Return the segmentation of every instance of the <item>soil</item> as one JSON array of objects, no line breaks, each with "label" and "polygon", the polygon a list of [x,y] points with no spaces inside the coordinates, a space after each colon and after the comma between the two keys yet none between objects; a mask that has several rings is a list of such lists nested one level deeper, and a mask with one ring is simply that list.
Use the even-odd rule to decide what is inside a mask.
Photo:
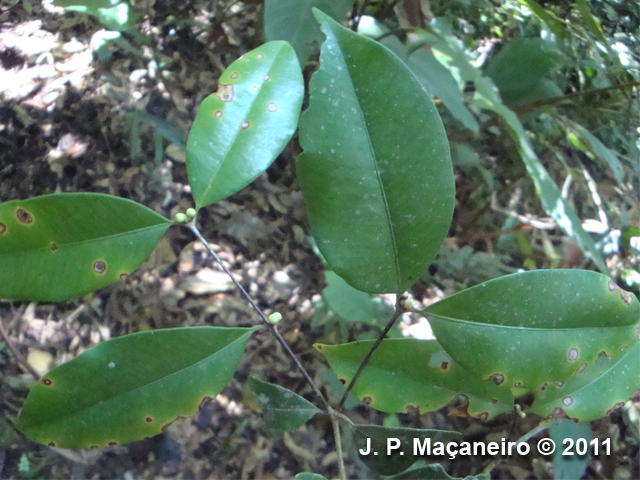
[{"label": "soil", "polygon": [[[229,63],[261,42],[262,3],[191,0],[184,2],[150,1],[137,8],[144,28],[141,35],[124,34],[101,48],[102,25],[93,18],[32,0],[2,0],[0,21],[0,202],[66,191],[102,192],[135,200],[171,218],[193,205],[188,187],[183,146],[200,101],[218,88],[216,80]],[[0,319],[22,362],[7,347],[0,350],[0,478],[289,478],[305,470],[335,478],[338,473],[331,423],[321,416],[295,431],[270,437],[259,413],[247,397],[245,381],[250,376],[284,386],[314,402],[313,393],[268,331],[253,334],[234,378],[219,395],[203,403],[196,417],[176,420],[163,434],[132,444],[84,451],[63,450],[33,444],[12,427],[35,373],[44,372],[113,337],[151,329],[200,325],[251,326],[259,323],[255,314],[188,229],[171,227],[145,265],[122,281],[76,301],[48,304],[0,302]],[[267,315],[277,310],[283,314],[280,330],[313,376],[330,397],[337,395],[327,383],[328,367],[311,346],[325,334],[323,328],[310,326],[324,283],[321,263],[308,240],[303,201],[296,184],[294,163],[296,143],[288,147],[265,174],[242,191],[201,211],[198,221],[201,232]],[[637,436],[628,418],[618,411],[592,425],[594,435],[614,439],[613,455],[590,460],[586,478],[640,478]],[[434,413],[398,415],[399,425],[460,430],[466,438],[489,441],[508,435],[514,439],[535,427],[540,419],[503,415],[489,422],[449,415],[452,406]],[[493,471],[492,478],[551,478],[550,459],[532,456],[507,458]],[[491,459],[465,459],[442,463],[450,474],[463,476],[481,471]],[[357,423],[382,423],[384,415],[361,405],[348,414]],[[351,478],[365,478],[368,472],[354,457],[348,438],[346,467]],[[435,295],[428,284],[414,293],[418,299]]]}]

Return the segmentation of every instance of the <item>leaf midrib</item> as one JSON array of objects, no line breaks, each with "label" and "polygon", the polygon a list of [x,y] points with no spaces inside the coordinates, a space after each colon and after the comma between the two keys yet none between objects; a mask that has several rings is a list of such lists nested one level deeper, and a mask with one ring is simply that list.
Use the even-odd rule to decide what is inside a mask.
[{"label": "leaf midrib", "polygon": [[[402,283],[401,278],[399,260],[399,252],[391,218],[391,214],[383,182],[381,178],[379,166],[377,160],[376,153],[371,140],[363,110],[357,92],[357,90],[349,73],[348,79],[353,91],[353,95],[359,107],[357,112],[360,117],[369,147],[373,161],[376,176],[385,210],[389,234],[391,238],[391,242],[394,256],[395,274],[396,272],[395,290],[399,290]],[[331,27],[327,27],[331,29],[330,30],[338,49],[342,53],[341,58],[346,72],[351,72],[350,68],[345,59],[343,51]]]}]

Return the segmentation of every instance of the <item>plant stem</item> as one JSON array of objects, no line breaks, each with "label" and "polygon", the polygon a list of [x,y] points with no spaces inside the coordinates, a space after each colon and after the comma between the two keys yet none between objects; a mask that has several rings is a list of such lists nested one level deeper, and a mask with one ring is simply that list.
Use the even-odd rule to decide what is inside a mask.
[{"label": "plant stem", "polygon": [[342,397],[339,404],[339,409],[342,409],[349,394],[355,385],[357,380],[369,362],[376,349],[377,349],[397,320],[406,310],[402,305],[400,298],[396,303],[396,309],[392,317],[385,328],[361,363],[353,378],[349,384]]},{"label": "plant stem", "polygon": [[338,417],[342,415],[329,407],[329,414],[331,419],[338,458],[339,473],[342,480],[346,480],[347,479],[341,442],[340,426],[338,421]]},{"label": "plant stem", "polygon": [[307,382],[310,385],[321,402],[325,412],[329,413],[331,409],[326,399],[314,382],[295,354],[294,354],[289,345],[284,339],[275,326],[271,324],[266,316],[253,300],[249,294],[235,278],[216,253],[199,231],[194,222],[190,222],[188,225],[189,228],[196,236],[215,259],[237,287],[243,296],[251,305],[258,315],[262,322],[271,332],[284,349],[287,354],[292,360]]}]

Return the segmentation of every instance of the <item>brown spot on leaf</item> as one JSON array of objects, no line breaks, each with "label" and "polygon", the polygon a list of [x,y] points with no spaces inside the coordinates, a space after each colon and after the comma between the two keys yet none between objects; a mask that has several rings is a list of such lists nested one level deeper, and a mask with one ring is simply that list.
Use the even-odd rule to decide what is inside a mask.
[{"label": "brown spot on leaf", "polygon": [[248,129],[250,126],[250,122],[248,121],[243,121],[241,125],[241,128],[244,130]]},{"label": "brown spot on leaf", "polygon": [[117,445],[118,445],[118,442],[116,441],[112,441],[108,442],[108,445],[112,446]]},{"label": "brown spot on leaf", "polygon": [[220,84],[216,93],[216,96],[223,102],[227,103],[232,101],[234,97],[234,89],[233,85],[229,84],[225,85],[226,84]]},{"label": "brown spot on leaf", "polygon": [[323,349],[323,345],[319,344],[317,346],[316,344],[316,348],[319,350],[322,350]]},{"label": "brown spot on leaf", "polygon": [[104,261],[98,260],[93,265],[93,269],[96,273],[101,274],[105,272],[107,268],[106,264]]},{"label": "brown spot on leaf", "polygon": [[488,412],[482,412],[476,417],[479,419],[483,421],[486,421],[488,418]]},{"label": "brown spot on leaf", "polygon": [[339,378],[339,380],[342,385],[346,385],[347,382],[345,378]]},{"label": "brown spot on leaf", "polygon": [[260,86],[256,84],[252,84],[250,87],[250,90],[255,93],[256,93],[260,90]]},{"label": "brown spot on leaf", "polygon": [[609,291],[614,291],[617,287],[617,286],[613,280],[609,280],[608,285]]},{"label": "brown spot on leaf", "polygon": [[370,396],[366,396],[362,398],[362,402],[366,405],[368,406],[369,405],[372,403],[372,398]]},{"label": "brown spot on leaf", "polygon": [[440,364],[440,368],[444,371],[448,369],[449,363],[447,362],[443,362]]},{"label": "brown spot on leaf", "polygon": [[553,411],[548,417],[549,418],[555,418],[559,419],[564,418],[568,418],[568,416],[561,407],[556,407]]},{"label": "brown spot on leaf", "polygon": [[145,418],[145,422],[148,423],[152,423],[154,420],[152,416],[146,416]]},{"label": "brown spot on leaf", "polygon": [[221,118],[223,116],[223,112],[220,110],[218,110],[214,112],[214,117],[219,118]]},{"label": "brown spot on leaf", "polygon": [[56,447],[56,443],[52,441],[48,443],[48,446],[52,447]]},{"label": "brown spot on leaf", "polygon": [[239,73],[237,72],[233,72],[230,76],[231,79],[235,79],[239,78]]},{"label": "brown spot on leaf", "polygon": [[278,109],[278,108],[275,102],[270,102],[267,106],[267,110],[272,113],[277,111]]},{"label": "brown spot on leaf", "polygon": [[579,355],[579,350],[576,348],[572,348],[569,350],[568,357],[569,361],[576,361]]},{"label": "brown spot on leaf", "polygon": [[504,377],[503,375],[498,373],[499,374],[494,374],[489,377],[488,379],[492,381],[497,385],[501,385],[504,381]]},{"label": "brown spot on leaf", "polygon": [[562,401],[565,406],[571,406],[574,402],[573,398],[569,396],[565,396]]},{"label": "brown spot on leaf", "polygon": [[262,80],[265,82],[266,82],[270,80],[270,76],[266,74],[262,76]]},{"label": "brown spot on leaf", "polygon": [[51,247],[51,251],[54,252],[58,249],[57,245],[54,243],[52,243],[50,249]]},{"label": "brown spot on leaf", "polygon": [[260,53],[256,55],[256,58],[259,60],[263,60],[265,58],[264,54]]},{"label": "brown spot on leaf", "polygon": [[514,385],[514,387],[519,387],[521,386],[521,382],[515,382]]},{"label": "brown spot on leaf", "polygon": [[48,387],[52,386],[53,383],[51,379],[49,378],[43,378],[42,380],[42,384]]},{"label": "brown spot on leaf", "polygon": [[0,235],[1,235],[6,232],[7,228],[5,224],[1,222],[0,223]]},{"label": "brown spot on leaf", "polygon": [[498,400],[494,398],[492,400],[491,398],[491,402],[494,404],[497,404],[498,402]]},{"label": "brown spot on leaf", "polygon": [[557,388],[561,388],[564,387],[564,382],[558,382],[557,384]]},{"label": "brown spot on leaf", "polygon": [[22,223],[26,224],[30,224],[33,223],[33,219],[32,215],[22,208],[18,208],[16,211],[16,216],[18,220]]},{"label": "brown spot on leaf", "polygon": [[128,277],[128,273],[124,272],[122,273],[120,273],[119,278],[122,282],[123,281]]},{"label": "brown spot on leaf", "polygon": [[581,364],[576,373],[576,374],[580,374],[581,373],[586,369],[587,365],[588,364],[584,363],[582,364]]}]

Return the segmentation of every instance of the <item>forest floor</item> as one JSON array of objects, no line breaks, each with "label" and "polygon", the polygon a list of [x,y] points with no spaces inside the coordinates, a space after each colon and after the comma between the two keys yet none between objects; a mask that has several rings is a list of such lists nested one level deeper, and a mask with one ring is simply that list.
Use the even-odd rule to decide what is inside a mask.
[{"label": "forest floor", "polygon": [[[236,2],[227,7],[220,2],[149,2],[141,36],[126,35],[104,46],[105,31],[95,19],[29,0],[2,0],[0,17],[0,202],[60,191],[101,192],[133,199],[169,217],[192,207],[182,146],[201,100],[216,90],[218,76],[233,60],[260,43],[261,4]],[[313,401],[312,393],[274,339],[266,331],[254,334],[233,380],[218,396],[203,404],[196,418],[178,419],[163,434],[130,445],[83,451],[69,451],[36,445],[21,436],[11,425],[34,378],[23,364],[43,373],[100,342],[124,334],[158,328],[200,325],[250,326],[258,323],[255,313],[188,230],[172,226],[150,258],[142,267],[119,283],[79,300],[53,304],[13,304],[0,301],[0,318],[21,360],[0,340],[0,478],[244,478],[289,478],[302,471],[316,472],[331,478],[337,475],[337,459],[330,422],[320,416],[302,428],[277,437],[267,436],[261,416],[247,396],[245,381],[249,375],[287,387]],[[282,312],[281,332],[329,397],[335,400],[340,394],[325,363],[311,346],[318,340],[330,341],[334,333],[310,325],[324,285],[322,266],[307,237],[304,208],[295,180],[295,146],[289,146],[264,176],[240,192],[203,210],[198,217],[201,232],[266,313]],[[494,441],[504,437],[517,438],[533,428],[541,419],[505,414],[489,422],[449,415],[450,407],[434,413],[399,415],[396,421],[403,426],[460,430],[466,438]],[[593,424],[594,435],[615,439],[613,455],[590,460],[586,478],[638,478],[638,452],[624,415],[617,412]],[[506,458],[493,472],[493,478],[552,478],[549,458],[531,456]],[[461,458],[443,463],[450,475],[479,474],[491,459]],[[348,413],[355,422],[381,424],[385,416],[362,405]],[[347,470],[354,479],[368,476],[347,441]],[[424,283],[413,292],[417,299],[427,302],[442,295],[441,289]]]}]

